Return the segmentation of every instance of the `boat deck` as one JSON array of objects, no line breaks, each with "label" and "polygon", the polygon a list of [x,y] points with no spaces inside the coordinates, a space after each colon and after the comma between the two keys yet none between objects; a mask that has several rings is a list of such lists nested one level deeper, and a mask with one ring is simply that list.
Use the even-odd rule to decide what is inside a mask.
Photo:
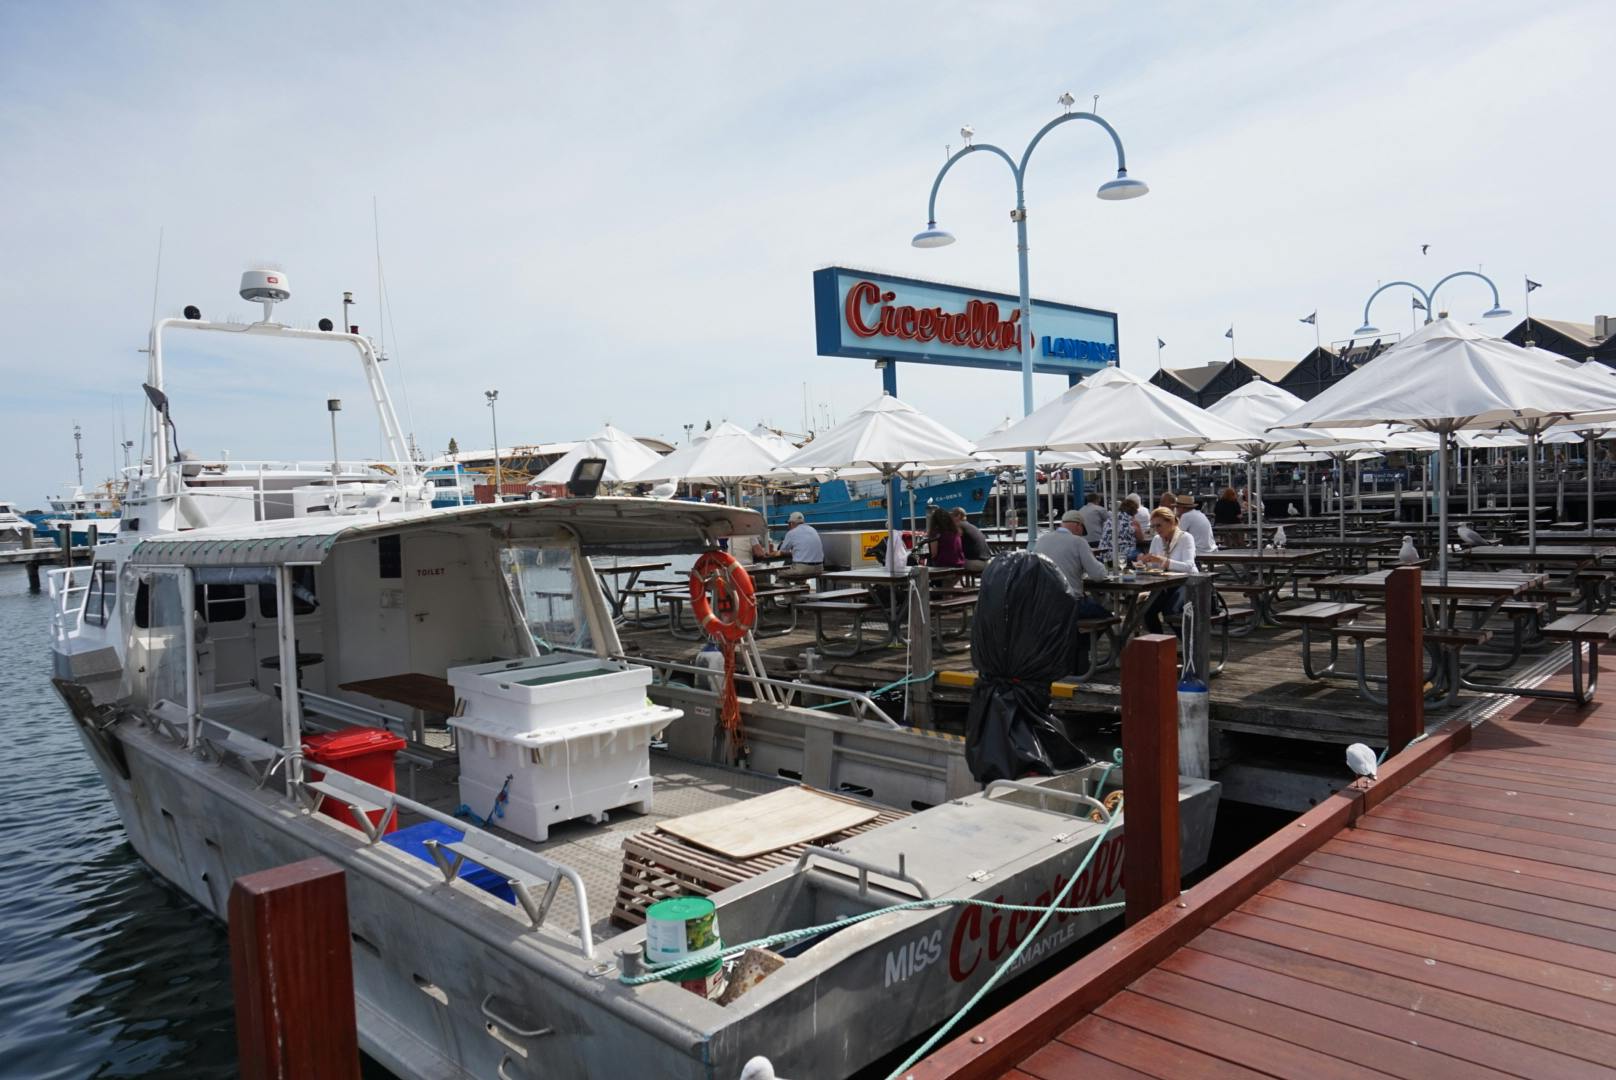
[{"label": "boat deck", "polygon": [[[540,853],[575,870],[585,883],[592,932],[598,942],[623,931],[611,918],[623,869],[625,836],[654,829],[660,822],[734,803],[786,787],[795,786],[793,782],[706,763],[696,763],[653,750],[650,756],[653,779],[652,813],[641,815],[624,808],[610,812],[607,823],[594,826],[580,819],[551,826],[549,840],[538,844],[496,826],[489,831],[510,842]],[[449,765],[418,774],[416,798],[435,809],[452,815],[460,804],[457,769]],[[546,923],[567,932],[577,932],[576,908],[566,899],[553,905]]]},{"label": "boat deck", "polygon": [[1379,782],[1364,792],[1344,792],[1076,965],[943,1048],[913,1072],[915,1077],[1222,1076],[1611,1076],[1616,1047],[1616,702],[1587,707],[1524,700],[1476,728],[1452,722],[1383,768]]}]

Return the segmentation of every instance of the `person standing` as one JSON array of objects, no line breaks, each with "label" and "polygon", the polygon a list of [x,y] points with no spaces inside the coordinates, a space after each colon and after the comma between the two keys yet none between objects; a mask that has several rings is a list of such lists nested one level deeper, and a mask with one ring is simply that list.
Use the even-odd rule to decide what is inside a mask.
[{"label": "person standing", "polygon": [[1179,527],[1188,532],[1194,539],[1197,552],[1213,552],[1217,550],[1211,521],[1207,517],[1198,507],[1195,498],[1189,495],[1181,495],[1177,498]]},{"label": "person standing", "polygon": [[[1173,510],[1159,507],[1151,514],[1151,524],[1155,534],[1148,553],[1140,557],[1140,561],[1147,566],[1175,573],[1193,574],[1199,572],[1195,561],[1196,551],[1194,538],[1186,531],[1180,528]],[[1144,613],[1144,623],[1148,632],[1155,634],[1162,632],[1164,615],[1177,615],[1182,609],[1185,600],[1182,584],[1156,591]]]},{"label": "person standing", "polygon": [[781,571],[779,576],[784,579],[800,580],[817,577],[823,572],[824,556],[822,540],[814,528],[806,524],[804,515],[800,512],[792,512],[788,519],[788,531],[779,548],[780,553],[790,555],[791,563]]}]

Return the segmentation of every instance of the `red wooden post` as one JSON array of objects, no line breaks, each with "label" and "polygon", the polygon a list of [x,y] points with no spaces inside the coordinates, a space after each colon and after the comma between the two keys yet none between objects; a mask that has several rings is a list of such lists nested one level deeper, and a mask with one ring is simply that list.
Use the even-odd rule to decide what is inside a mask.
[{"label": "red wooden post", "polygon": [[246,1080],[289,1080],[300,1077],[359,1078],[358,1048],[344,871],[326,858],[315,858],[240,877],[232,886],[228,910],[233,990],[235,995],[240,1076]]},{"label": "red wooden post", "polygon": [[1180,895],[1180,857],[1178,803],[1178,734],[1176,638],[1171,635],[1143,635],[1132,639],[1123,652],[1121,697],[1125,795],[1124,885],[1126,896],[1126,923],[1132,925]]},{"label": "red wooden post", "polygon": [[1416,567],[1397,567],[1388,576],[1386,595],[1388,725],[1388,756],[1399,752],[1424,731],[1424,675],[1423,610],[1421,596],[1421,571]]}]

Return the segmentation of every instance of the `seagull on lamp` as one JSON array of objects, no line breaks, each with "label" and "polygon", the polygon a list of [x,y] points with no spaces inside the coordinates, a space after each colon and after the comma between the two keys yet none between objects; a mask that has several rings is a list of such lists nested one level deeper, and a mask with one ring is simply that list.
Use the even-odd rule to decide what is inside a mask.
[{"label": "seagull on lamp", "polygon": [[1398,565],[1409,565],[1420,561],[1420,555],[1414,544],[1412,536],[1405,534],[1402,539],[1402,543],[1397,556]]},{"label": "seagull on lamp", "polygon": [[1377,779],[1378,762],[1374,753],[1366,744],[1354,743],[1347,748],[1346,753],[1347,765],[1358,777],[1353,783],[1354,787],[1366,788]]},{"label": "seagull on lamp", "polygon": [[1490,540],[1483,536],[1467,524],[1460,524],[1457,528],[1456,532],[1459,540],[1465,547],[1489,546],[1497,544],[1498,540]]},{"label": "seagull on lamp", "polygon": [[968,124],[961,127],[960,133],[966,145],[970,146],[975,133],[973,126]]},{"label": "seagull on lamp", "polygon": [[1063,112],[1070,113],[1072,108],[1075,103],[1075,97],[1068,91],[1063,93],[1058,97],[1058,102],[1063,108]]}]

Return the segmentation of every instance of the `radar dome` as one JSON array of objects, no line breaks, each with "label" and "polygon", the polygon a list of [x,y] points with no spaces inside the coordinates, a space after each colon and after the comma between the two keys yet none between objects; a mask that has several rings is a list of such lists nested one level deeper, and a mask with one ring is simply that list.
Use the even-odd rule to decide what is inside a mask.
[{"label": "radar dome", "polygon": [[243,299],[250,301],[265,301],[276,302],[288,300],[290,296],[288,280],[286,274],[282,271],[270,269],[250,269],[242,274],[240,293]]}]

